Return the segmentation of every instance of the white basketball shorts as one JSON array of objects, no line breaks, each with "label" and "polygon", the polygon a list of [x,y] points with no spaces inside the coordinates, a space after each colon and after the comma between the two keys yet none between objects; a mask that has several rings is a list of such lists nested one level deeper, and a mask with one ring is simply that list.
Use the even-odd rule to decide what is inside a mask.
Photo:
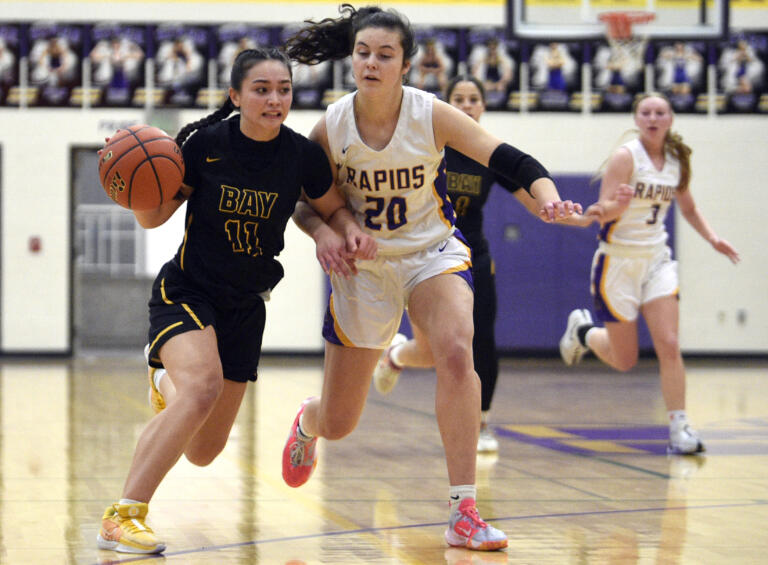
[{"label": "white basketball shorts", "polygon": [[671,259],[671,250],[666,245],[648,249],[633,249],[612,244],[601,244],[593,258],[591,274],[591,292],[595,300],[596,319],[603,322],[635,321],[642,305],[656,298],[678,294],[679,288],[677,261]]},{"label": "white basketball shorts", "polygon": [[472,288],[471,261],[470,249],[459,232],[421,251],[400,255],[380,255],[373,261],[357,261],[358,274],[347,279],[334,273],[330,276],[332,290],[324,322],[323,337],[331,343],[351,347],[382,349],[387,347],[399,328],[402,316],[412,291],[421,282],[437,275],[454,273],[462,277]]}]

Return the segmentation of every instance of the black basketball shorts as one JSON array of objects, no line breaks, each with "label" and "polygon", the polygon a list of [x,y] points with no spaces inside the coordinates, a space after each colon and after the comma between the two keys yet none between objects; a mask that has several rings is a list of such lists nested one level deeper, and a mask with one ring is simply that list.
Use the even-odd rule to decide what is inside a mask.
[{"label": "black basketball shorts", "polygon": [[153,285],[149,306],[150,326],[148,336],[150,346],[149,355],[149,366],[163,368],[159,355],[160,347],[172,337],[190,331],[201,330],[210,325],[215,329],[224,378],[238,382],[256,381],[266,316],[264,301],[257,297],[246,306],[235,308],[218,306],[198,287],[190,281],[183,271],[173,262],[168,262],[161,269]]}]

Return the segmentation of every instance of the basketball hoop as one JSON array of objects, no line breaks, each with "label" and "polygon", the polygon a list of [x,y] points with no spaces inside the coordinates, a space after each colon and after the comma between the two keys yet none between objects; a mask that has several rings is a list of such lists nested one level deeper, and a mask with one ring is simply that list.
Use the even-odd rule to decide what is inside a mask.
[{"label": "basketball hoop", "polygon": [[655,20],[655,13],[646,11],[610,11],[608,12],[603,12],[598,15],[599,20],[605,22],[607,29],[607,34],[611,39],[624,40],[631,38],[632,34],[632,24],[645,24]]}]

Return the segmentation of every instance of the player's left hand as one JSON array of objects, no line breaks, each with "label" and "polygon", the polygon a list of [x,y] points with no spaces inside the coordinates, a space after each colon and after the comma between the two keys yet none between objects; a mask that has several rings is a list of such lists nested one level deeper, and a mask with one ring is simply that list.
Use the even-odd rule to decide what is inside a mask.
[{"label": "player's left hand", "polygon": [[736,265],[740,260],[740,254],[735,250],[729,242],[725,240],[718,237],[716,237],[710,242],[714,249],[719,252],[725,255]]}]

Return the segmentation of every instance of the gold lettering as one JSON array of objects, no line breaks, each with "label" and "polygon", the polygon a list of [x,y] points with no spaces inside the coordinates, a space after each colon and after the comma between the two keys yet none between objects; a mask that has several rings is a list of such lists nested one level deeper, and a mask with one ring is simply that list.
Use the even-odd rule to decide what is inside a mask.
[{"label": "gold lettering", "polygon": [[278,198],[278,193],[258,191],[258,194],[261,210],[260,214],[262,218],[269,218],[271,215],[272,209]]},{"label": "gold lettering", "polygon": [[232,186],[222,185],[220,190],[222,191],[219,206],[219,211],[230,213],[234,213],[238,208],[238,203],[240,196],[240,190]]},{"label": "gold lettering", "polygon": [[239,214],[257,217],[259,216],[259,199],[257,191],[246,189],[242,190],[242,196],[239,203],[238,210]]}]

